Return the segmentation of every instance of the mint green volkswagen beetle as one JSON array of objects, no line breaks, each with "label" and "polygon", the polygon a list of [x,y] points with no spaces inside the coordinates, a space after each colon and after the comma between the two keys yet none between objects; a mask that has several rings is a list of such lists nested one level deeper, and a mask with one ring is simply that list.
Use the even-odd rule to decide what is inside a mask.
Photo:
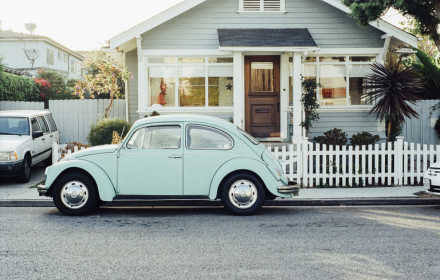
[{"label": "mint green volkswagen beetle", "polygon": [[52,197],[57,209],[67,215],[84,215],[105,202],[137,199],[202,199],[213,200],[220,199],[227,210],[236,215],[251,215],[262,207],[265,199],[298,195],[299,189],[293,182],[288,182],[284,175],[280,164],[264,146],[251,136],[236,126],[222,119],[207,116],[187,115],[171,115],[147,118],[136,121],[122,143],[118,145],[104,145],[86,149],[72,154],[46,170],[46,185],[39,185],[38,190],[40,195]]}]

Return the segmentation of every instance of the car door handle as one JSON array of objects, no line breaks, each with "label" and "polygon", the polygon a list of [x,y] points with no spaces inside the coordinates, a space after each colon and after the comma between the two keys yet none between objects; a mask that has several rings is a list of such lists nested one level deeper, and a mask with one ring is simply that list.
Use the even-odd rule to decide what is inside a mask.
[{"label": "car door handle", "polygon": [[170,155],[169,158],[182,158],[182,156],[180,155]]}]

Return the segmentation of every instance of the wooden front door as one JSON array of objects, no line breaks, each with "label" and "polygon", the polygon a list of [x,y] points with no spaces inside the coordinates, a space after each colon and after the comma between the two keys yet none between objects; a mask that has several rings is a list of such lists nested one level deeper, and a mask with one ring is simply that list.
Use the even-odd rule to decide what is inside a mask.
[{"label": "wooden front door", "polygon": [[245,56],[245,130],[255,137],[280,137],[280,56]]}]

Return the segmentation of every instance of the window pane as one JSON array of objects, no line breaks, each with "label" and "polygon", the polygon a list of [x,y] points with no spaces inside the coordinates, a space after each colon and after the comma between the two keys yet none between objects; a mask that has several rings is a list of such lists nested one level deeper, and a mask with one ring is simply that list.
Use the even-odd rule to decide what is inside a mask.
[{"label": "window pane", "polygon": [[201,66],[187,66],[178,68],[179,76],[179,106],[184,107],[190,106],[194,107],[201,106],[205,106],[205,67]]},{"label": "window pane", "polygon": [[349,70],[349,105],[368,105],[370,104],[368,100],[362,99],[362,95],[365,93],[363,88],[364,78],[368,73],[371,73],[370,65],[350,65]]},{"label": "window pane", "polygon": [[41,130],[38,123],[36,118],[32,118],[31,121],[32,133],[34,132],[41,131]]},{"label": "window pane", "polygon": [[221,57],[217,58],[213,57],[209,57],[211,58],[208,58],[208,63],[233,63],[233,58],[231,57]]},{"label": "window pane", "polygon": [[342,57],[320,57],[320,62],[345,62],[346,60],[345,61],[345,56],[340,56]]},{"label": "window pane", "polygon": [[317,61],[316,57],[306,57],[305,63],[306,62],[316,62]]},{"label": "window pane", "polygon": [[[303,78],[306,80],[311,79],[315,81],[316,83],[317,71],[317,66],[315,65],[304,65],[304,67]],[[292,106],[293,104],[293,66],[290,66],[289,86],[289,105]]]},{"label": "window pane", "polygon": [[57,127],[53,118],[52,115],[46,115],[45,117],[48,124],[51,132],[57,131]]},{"label": "window pane", "polygon": [[208,82],[208,102],[209,106],[232,106],[233,98],[233,66],[222,66],[220,67],[209,67],[208,74],[209,75]]},{"label": "window pane", "polygon": [[38,116],[40,117],[37,117],[37,119],[39,123],[40,127],[44,134],[45,133],[49,132],[49,130],[45,122],[43,117],[42,116]]},{"label": "window pane", "polygon": [[204,63],[205,61],[205,59],[203,58],[179,58],[178,61],[180,63]]},{"label": "window pane", "polygon": [[140,149],[142,146],[143,138],[145,133],[145,129],[143,128],[139,129],[132,135],[127,145],[127,148],[132,149]]},{"label": "window pane", "polygon": [[273,68],[273,62],[251,62],[251,92],[273,92],[273,73],[274,75]]},{"label": "window pane", "polygon": [[320,105],[346,105],[346,66],[324,65],[320,67],[320,82],[321,86],[320,93],[320,99],[319,101]]},{"label": "window pane", "polygon": [[356,62],[374,62],[376,61],[376,57],[374,56],[358,56],[354,57],[349,57],[349,61]]},{"label": "window pane", "polygon": [[227,134],[219,130],[210,127],[198,126],[189,126],[187,130],[187,148],[192,149],[229,149],[233,147],[233,141],[231,137]]},{"label": "window pane", "polygon": [[160,57],[158,58],[148,58],[148,63],[164,63],[168,64],[171,63],[175,63],[175,58],[169,57]]},{"label": "window pane", "polygon": [[157,66],[153,66],[149,68],[149,81],[150,103],[152,105],[157,104],[168,107],[175,106],[175,67]]},{"label": "window pane", "polygon": [[156,127],[147,127],[146,130],[143,143],[143,149],[176,149],[180,148],[181,144],[181,131],[180,126],[160,126]]}]

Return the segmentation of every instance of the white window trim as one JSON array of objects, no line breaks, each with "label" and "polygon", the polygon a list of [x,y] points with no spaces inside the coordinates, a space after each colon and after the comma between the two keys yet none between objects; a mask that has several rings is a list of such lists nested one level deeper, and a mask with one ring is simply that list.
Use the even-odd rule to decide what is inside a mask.
[{"label": "white window trim", "polygon": [[[213,111],[218,113],[221,112],[233,112],[233,106],[209,106],[209,98],[208,93],[209,89],[208,78],[208,73],[209,67],[233,66],[234,63],[209,63],[208,60],[211,57],[225,57],[232,58],[232,55],[226,55],[222,53],[223,55],[172,55],[164,55],[144,56],[145,74],[145,91],[147,100],[146,101],[146,110],[139,110],[138,113],[142,114],[153,111],[168,113],[185,112],[212,113]],[[179,96],[178,77],[178,66],[205,66],[205,106],[193,107],[183,107],[179,106]],[[149,82],[149,66],[171,66],[176,68],[175,78],[176,84],[174,93],[175,97],[175,106],[159,107],[152,107],[151,100]],[[158,58],[161,57],[171,57],[175,59],[174,63],[148,63],[148,58]],[[196,57],[203,58],[206,60],[202,63],[179,63],[178,58],[194,58]]]},{"label": "white window trim", "polygon": [[[304,65],[316,65],[317,83],[321,82],[320,81],[320,65],[340,65],[346,67],[346,101],[346,105],[321,105],[317,112],[321,112],[352,111],[370,111],[373,105],[349,105],[349,75],[350,65],[370,65],[375,62],[350,62],[348,57],[365,56],[376,56],[376,63],[379,58],[379,53],[361,54],[347,54],[343,55],[339,54],[333,54],[325,53],[327,54],[312,55],[317,58],[315,62],[306,62],[302,63],[302,68],[301,72],[304,73]],[[345,57],[345,62],[320,62],[318,57],[325,57],[328,56],[341,56]],[[316,99],[319,104],[320,98],[319,94],[317,91],[316,95]]]},{"label": "white window trim", "polygon": [[239,0],[239,8],[237,11],[237,13],[248,13],[255,14],[255,13],[259,14],[263,13],[276,14],[283,14],[287,13],[287,11],[285,5],[286,0],[280,0],[280,10],[278,11],[264,11],[264,0],[260,0],[260,10],[258,11],[247,11],[243,9],[243,0]]}]

